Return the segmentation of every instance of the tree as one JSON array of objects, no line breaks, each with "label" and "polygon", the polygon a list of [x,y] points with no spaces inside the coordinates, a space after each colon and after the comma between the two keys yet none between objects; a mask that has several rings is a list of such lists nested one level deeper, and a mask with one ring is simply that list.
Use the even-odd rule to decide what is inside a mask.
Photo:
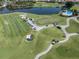
[{"label": "tree", "polygon": [[67,9],[70,9],[73,5],[74,7],[74,2],[66,2],[65,5]]},{"label": "tree", "polygon": [[78,13],[76,9],[73,10],[73,15],[76,16],[78,15]]}]

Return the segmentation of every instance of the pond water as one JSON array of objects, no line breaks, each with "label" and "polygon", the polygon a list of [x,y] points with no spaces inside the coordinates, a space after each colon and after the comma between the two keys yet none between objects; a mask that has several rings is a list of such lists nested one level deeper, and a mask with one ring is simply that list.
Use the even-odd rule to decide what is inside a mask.
[{"label": "pond water", "polygon": [[9,9],[5,7],[6,8],[0,8],[0,14],[3,14],[15,12],[23,12],[27,13],[40,14],[40,15],[43,14],[41,15],[48,14],[52,14],[59,13],[61,10],[62,9],[57,7],[49,8],[34,8],[26,9],[22,9],[10,10]]}]

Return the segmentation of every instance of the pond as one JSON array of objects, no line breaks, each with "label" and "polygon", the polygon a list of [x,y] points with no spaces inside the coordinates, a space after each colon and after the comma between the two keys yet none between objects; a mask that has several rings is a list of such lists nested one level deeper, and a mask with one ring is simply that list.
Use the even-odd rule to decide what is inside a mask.
[{"label": "pond", "polygon": [[52,14],[59,13],[61,10],[62,9],[58,7],[48,8],[36,8],[24,9],[20,9],[12,10],[11,8],[11,10],[5,7],[6,8],[0,8],[0,14],[3,14],[16,12],[21,12],[30,13],[43,15],[46,14]]}]

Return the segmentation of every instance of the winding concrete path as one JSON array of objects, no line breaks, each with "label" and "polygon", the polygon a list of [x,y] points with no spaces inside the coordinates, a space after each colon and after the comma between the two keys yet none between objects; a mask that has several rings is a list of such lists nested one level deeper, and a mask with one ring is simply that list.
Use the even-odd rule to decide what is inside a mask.
[{"label": "winding concrete path", "polygon": [[40,57],[46,54],[51,50],[54,45],[50,44],[48,48],[44,51],[36,55],[35,59],[40,59]]},{"label": "winding concrete path", "polygon": [[[79,23],[78,19],[77,21],[77,17],[78,17],[79,17],[79,16],[73,17],[67,18],[66,24],[67,23],[66,25],[55,25],[61,27],[61,29],[63,32],[65,36],[65,39],[61,41],[60,41],[56,44],[61,44],[67,42],[71,36],[79,35],[78,33],[69,33],[66,31],[66,27],[67,29],[70,25],[70,20],[74,20],[75,22]],[[32,21],[33,20],[27,19],[27,23],[29,23],[32,27],[36,28],[36,31],[41,31],[39,30],[45,29],[50,27],[54,27],[54,25],[52,24],[47,25],[49,26],[39,26]],[[39,59],[44,55],[48,53],[53,47],[54,45],[53,46],[50,42],[50,44],[46,50],[42,52],[37,54],[34,59]],[[22,18],[23,18],[23,17],[22,16]],[[24,18],[25,18],[25,17],[24,16]]]},{"label": "winding concrete path", "polygon": [[[58,25],[56,26],[60,26],[62,30],[65,35],[65,39],[61,41],[58,41],[60,42],[56,44],[61,44],[67,42],[71,36],[79,35],[78,33],[69,33],[66,31],[66,27],[67,29],[70,25],[70,20],[73,20],[77,22],[78,24],[79,22],[77,19],[77,17],[70,17],[72,18],[68,18],[66,22],[68,23],[65,25]],[[50,44],[48,48],[44,51],[36,55],[34,59],[40,59],[40,57],[46,54],[52,49],[54,45]]]},{"label": "winding concrete path", "polygon": [[31,20],[28,18],[27,21],[27,23],[31,25],[32,29],[35,29],[36,31],[40,31],[40,30],[52,27],[54,27],[54,25],[53,24],[49,24],[48,26],[43,25],[45,26],[39,26]]},{"label": "winding concrete path", "polygon": [[[40,31],[40,30],[52,27],[54,27],[54,25],[52,24],[47,25],[49,26],[43,25],[45,26],[40,26],[33,22],[34,21],[26,17],[26,15],[20,15],[20,17],[24,20],[30,25],[33,30]],[[26,20],[26,18],[27,18],[27,19]]]}]

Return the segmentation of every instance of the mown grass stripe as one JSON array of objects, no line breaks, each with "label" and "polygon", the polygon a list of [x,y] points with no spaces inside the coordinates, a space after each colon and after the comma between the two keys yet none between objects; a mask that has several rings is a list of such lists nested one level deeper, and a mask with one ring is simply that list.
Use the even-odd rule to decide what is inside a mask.
[{"label": "mown grass stripe", "polygon": [[14,18],[10,15],[9,15],[11,19],[13,26],[14,26],[14,30],[16,34],[16,36],[20,35],[20,32],[17,26],[17,22],[15,20],[17,19],[12,19]]},{"label": "mown grass stripe", "polygon": [[14,20],[15,18],[16,20],[19,28],[20,29],[22,34],[24,34],[25,31],[24,30],[23,24],[19,21],[17,21],[17,20],[21,20],[17,18],[19,17],[15,16]]},{"label": "mown grass stripe", "polygon": [[30,33],[30,29],[31,30],[29,26],[26,22],[22,22],[24,21],[20,18],[19,14],[14,14],[15,18],[18,18],[16,20],[19,22],[25,34],[26,34],[28,30]]},{"label": "mown grass stripe", "polygon": [[[24,33],[22,28],[18,22],[16,23],[17,25],[18,30],[20,33],[20,35],[24,35],[22,34]],[[18,18],[14,17],[13,20],[17,19]],[[11,17],[12,17],[12,16],[11,15]]]},{"label": "mown grass stripe", "polygon": [[4,24],[4,20],[5,18],[4,17],[6,16],[2,17],[2,22],[4,33],[4,37],[7,37],[8,35],[8,29],[6,25]]},{"label": "mown grass stripe", "polygon": [[11,30],[10,36],[13,37],[15,36],[14,27],[11,20],[13,20],[9,18],[11,17],[8,15],[6,17],[8,21],[10,30]]},{"label": "mown grass stripe", "polygon": [[[0,30],[1,35],[0,33],[0,38],[3,39],[5,38],[5,31],[3,22],[3,18],[2,17],[4,16],[0,16],[0,28],[1,32]],[[2,30],[1,28],[2,26]]]},{"label": "mown grass stripe", "polygon": [[27,29],[28,30],[30,29],[27,27],[29,27],[27,23],[23,21],[20,17],[17,17],[21,20],[19,20],[22,24],[26,33]]},{"label": "mown grass stripe", "polygon": [[[9,28],[9,24],[8,21],[9,23],[8,19],[10,19],[5,16],[4,19],[4,25],[6,26],[7,30],[6,29],[7,33],[8,34],[6,34],[9,38],[11,34],[10,26]],[[5,24],[6,21],[8,24]]]},{"label": "mown grass stripe", "polygon": [[[25,32],[26,32],[31,29],[30,28],[29,25],[25,22],[19,16],[17,16],[18,18],[17,20],[20,22]],[[18,20],[19,19],[19,20]]]},{"label": "mown grass stripe", "polygon": [[24,32],[26,31],[25,28],[26,27],[22,24],[24,24],[18,16],[15,17],[19,18],[17,20],[20,24]]}]

